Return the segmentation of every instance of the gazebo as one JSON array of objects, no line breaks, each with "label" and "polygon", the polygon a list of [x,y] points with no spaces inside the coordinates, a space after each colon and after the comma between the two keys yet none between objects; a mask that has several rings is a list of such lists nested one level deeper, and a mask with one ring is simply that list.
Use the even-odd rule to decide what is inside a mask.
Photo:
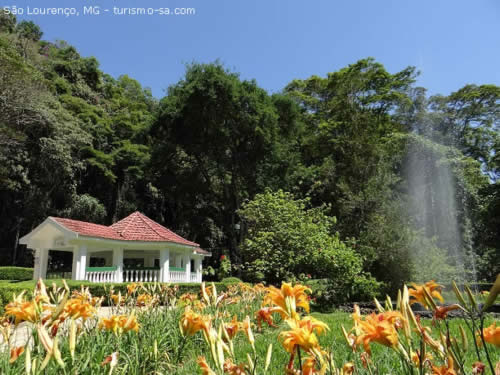
[{"label": "gazebo", "polygon": [[[212,254],[200,248],[198,244],[185,239],[139,212],[135,212],[110,226],[106,226],[82,221],[56,217],[49,217],[32,231],[20,239],[20,243],[35,251],[33,279],[46,278],[49,255],[49,251],[64,251],[73,253],[71,275],[73,280],[84,280],[92,282],[146,282],[150,281],[171,282],[202,282],[202,259]],[[90,267],[91,263],[98,262],[100,267]]]}]

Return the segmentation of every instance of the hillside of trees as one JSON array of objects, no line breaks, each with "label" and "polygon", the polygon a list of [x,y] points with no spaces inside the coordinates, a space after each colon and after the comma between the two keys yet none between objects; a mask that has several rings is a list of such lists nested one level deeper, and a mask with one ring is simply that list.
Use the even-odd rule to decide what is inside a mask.
[{"label": "hillside of trees", "polygon": [[[42,30],[30,21],[17,22],[13,17],[0,13],[0,252],[2,265],[31,265],[32,252],[19,245],[17,240],[49,216],[63,216],[107,225],[137,210],[214,253],[204,266],[218,269],[223,253],[231,261],[234,276],[272,282],[299,272],[294,271],[318,244],[354,256],[355,269],[392,291],[404,281],[432,277],[445,281],[457,272],[452,240],[442,232],[438,200],[444,199],[435,183],[446,165],[454,187],[451,198],[456,202],[459,244],[467,271],[474,265],[479,280],[491,280],[500,270],[500,86],[470,84],[450,94],[432,96],[416,84],[418,73],[412,66],[398,72],[389,72],[373,58],[367,58],[325,75],[293,80],[278,94],[270,94],[253,81],[244,80],[218,62],[189,64],[182,79],[169,87],[165,96],[159,100],[127,74],[114,79],[99,69],[99,63],[94,57],[82,57],[75,48],[63,41],[44,42]],[[266,246],[282,249],[279,244],[296,252],[287,252],[287,266],[279,275],[266,272]],[[412,179],[417,163],[423,180],[421,204],[429,208],[427,221],[412,208],[416,185]],[[304,263],[309,277],[329,277],[320,270],[324,261],[317,257],[318,263]],[[262,236],[273,228],[273,241]],[[342,273],[342,265],[335,264],[332,272]],[[307,243],[298,235],[316,237]],[[255,259],[260,250],[263,258]]]}]

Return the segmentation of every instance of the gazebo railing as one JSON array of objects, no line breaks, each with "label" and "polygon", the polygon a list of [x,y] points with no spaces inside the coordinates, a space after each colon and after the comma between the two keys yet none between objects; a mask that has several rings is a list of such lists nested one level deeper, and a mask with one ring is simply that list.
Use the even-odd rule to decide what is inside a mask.
[{"label": "gazebo railing", "polygon": [[170,267],[169,272],[169,276],[170,282],[188,282],[186,279],[186,272],[184,268],[176,267]]},{"label": "gazebo railing", "polygon": [[[122,281],[123,282],[153,282],[160,281],[160,269],[156,267],[148,267],[128,269],[123,270],[120,279],[118,272],[118,267],[114,266],[110,267],[87,267],[86,269],[85,280],[98,283],[110,283]],[[197,282],[202,282],[196,272],[192,272],[187,276],[185,268],[175,267],[170,267],[169,272],[169,282],[174,283]]]},{"label": "gazebo railing", "polygon": [[123,282],[154,282],[159,281],[160,272],[160,268],[141,268],[139,269],[128,269],[124,270],[123,275]]},{"label": "gazebo railing", "polygon": [[88,281],[93,282],[103,283],[116,282],[118,281],[117,274],[117,266],[112,266],[110,267],[86,267],[85,279]]}]

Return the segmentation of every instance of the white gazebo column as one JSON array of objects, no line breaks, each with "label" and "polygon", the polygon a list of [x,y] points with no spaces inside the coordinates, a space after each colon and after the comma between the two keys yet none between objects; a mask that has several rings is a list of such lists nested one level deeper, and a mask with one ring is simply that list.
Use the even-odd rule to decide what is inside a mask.
[{"label": "white gazebo column", "polygon": [[46,276],[48,264],[48,259],[49,249],[45,248],[41,248],[43,249],[40,249],[39,264],[39,270],[38,279],[46,279]]},{"label": "white gazebo column", "polygon": [[170,280],[170,253],[169,249],[161,249],[160,252],[160,270],[159,281],[162,282],[169,282]]},{"label": "white gazebo column", "polygon": [[185,282],[190,282],[191,270],[191,259],[189,254],[188,254],[184,256],[185,270]]},{"label": "white gazebo column", "polygon": [[114,248],[113,251],[112,265],[117,267],[117,269],[115,272],[115,276],[114,281],[119,283],[123,282],[123,255],[124,253],[123,248]]},{"label": "white gazebo column", "polygon": [[38,280],[39,279],[40,271],[40,250],[38,249],[34,249],[34,267],[33,278],[34,280]]},{"label": "white gazebo column", "polygon": [[73,253],[72,268],[72,280],[77,280],[78,272],[78,264],[77,260],[78,254],[78,248],[76,247],[74,247],[72,253]]},{"label": "white gazebo column", "polygon": [[196,257],[195,260],[195,266],[196,278],[197,282],[202,282],[202,258],[200,257]]},{"label": "white gazebo column", "polygon": [[88,250],[86,245],[79,245],[76,252],[76,276],[75,280],[85,280],[86,268],[88,254]]}]

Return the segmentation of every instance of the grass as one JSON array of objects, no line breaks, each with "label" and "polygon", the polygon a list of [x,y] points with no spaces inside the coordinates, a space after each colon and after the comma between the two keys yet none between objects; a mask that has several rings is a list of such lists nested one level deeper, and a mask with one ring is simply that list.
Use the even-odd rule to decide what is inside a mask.
[{"label": "grass", "polygon": [[[344,363],[351,361],[355,363],[357,368],[362,368],[359,357],[352,354],[351,350],[347,346],[341,330],[342,325],[347,329],[352,328],[352,320],[349,314],[342,312],[335,312],[326,314],[316,313],[311,314],[327,324],[331,328],[326,334],[319,337],[322,348],[331,350],[334,355],[335,361],[339,367]],[[261,333],[256,332],[256,349],[259,357],[263,362],[269,344],[273,344],[273,355],[270,367],[270,374],[283,374],[285,366],[290,356],[282,347],[278,341],[279,332],[286,329],[286,325],[281,323],[278,329],[265,327]],[[380,374],[391,374],[403,373],[400,360],[391,349],[377,344],[372,344],[372,357],[376,368]],[[196,358],[200,355],[208,355],[208,349],[200,335],[188,346],[184,363],[171,373],[179,375],[190,375],[199,373]],[[251,346],[242,334],[235,342],[236,354],[238,358],[245,358],[246,354],[251,352]],[[456,337],[460,337],[459,325],[461,320],[453,319],[449,321],[451,333]],[[466,367],[471,369],[473,363],[477,361],[472,346],[467,353]],[[500,350],[492,348],[493,353],[500,359]],[[424,325],[430,325],[432,321],[426,320]],[[486,323],[491,324],[493,319],[489,318]],[[472,337],[469,331],[468,336],[471,342]]]}]

